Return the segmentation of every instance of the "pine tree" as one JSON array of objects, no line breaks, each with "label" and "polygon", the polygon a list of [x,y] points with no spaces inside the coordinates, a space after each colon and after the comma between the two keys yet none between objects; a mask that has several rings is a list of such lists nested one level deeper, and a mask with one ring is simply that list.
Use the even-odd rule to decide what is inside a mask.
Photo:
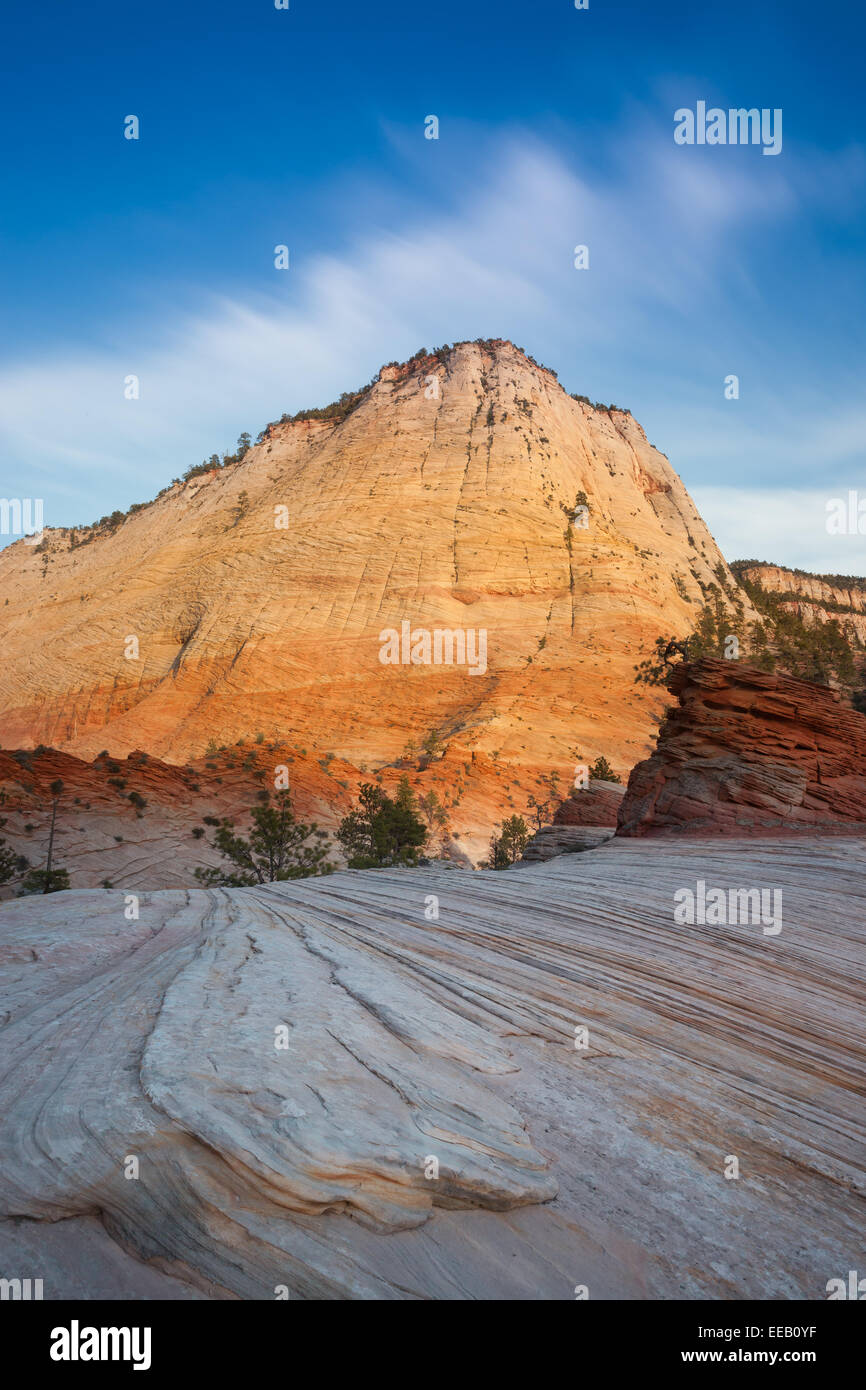
[{"label": "pine tree", "polygon": [[46,865],[44,869],[31,869],[22,882],[19,896],[50,893],[70,889],[69,872],[65,869],[54,869],[53,864],[53,853],[57,810],[60,798],[64,790],[64,785],[61,779],[57,779],[49,785],[53,800]]},{"label": "pine tree", "polygon": [[536,832],[540,830],[542,825],[550,821],[554,803],[559,803],[562,799],[559,783],[559,779],[556,773],[552,772],[546,776],[542,776],[539,780],[542,791],[548,794],[541,799],[537,798],[534,793],[529,795],[528,803]]},{"label": "pine tree", "polygon": [[515,814],[502,822],[499,835],[492,836],[487,867],[494,869],[507,869],[520,860],[530,837],[529,829],[521,816]]},{"label": "pine tree", "polygon": [[359,807],[342,819],[337,835],[347,855],[349,868],[373,868],[417,864],[428,837],[428,831],[416,813],[414,794],[404,773],[399,782],[396,798],[392,799],[379,787],[366,783],[359,789]]},{"label": "pine tree", "polygon": [[621,779],[617,776],[604,756],[600,756],[589,770],[590,779],[606,781],[616,783],[620,783]]},{"label": "pine tree", "polygon": [[308,824],[295,819],[288,790],[277,792],[273,805],[269,792],[262,793],[264,803],[251,809],[252,827],[248,838],[235,833],[232,822],[225,818],[215,833],[214,846],[222,856],[236,866],[234,870],[215,868],[197,868],[194,875],[203,885],[240,887],[332,873],[334,866],[327,859],[328,847],[307,842],[326,839],[326,832],[320,830],[315,822]]}]

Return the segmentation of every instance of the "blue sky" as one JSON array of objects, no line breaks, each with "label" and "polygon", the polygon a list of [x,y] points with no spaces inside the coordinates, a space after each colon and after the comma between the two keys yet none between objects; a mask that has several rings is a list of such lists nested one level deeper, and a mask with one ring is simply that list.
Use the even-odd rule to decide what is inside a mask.
[{"label": "blue sky", "polygon": [[[150,496],[186,467],[287,411],[325,402],[422,346],[481,336],[506,336],[558,371],[565,388],[629,406],[687,483],[728,558],[752,555],[824,571],[866,573],[865,537],[826,535],[825,500],[856,488],[866,497],[864,370],[864,22],[859,5],[797,3],[692,5],[568,1],[443,0],[427,5],[292,0],[288,12],[267,3],[97,4],[81,9],[54,2],[7,12],[0,52],[3,195],[0,211],[0,496],[44,497],[46,524],[82,523]],[[771,158],[752,146],[675,146],[673,111],[697,103],[783,109],[783,151]],[[133,112],[142,122],[139,141],[123,139],[123,118]],[[274,245],[290,246],[291,270],[274,270]],[[573,269],[574,245],[590,246],[590,270]],[[124,400],[123,379],[140,376],[141,399]],[[740,400],[724,400],[724,377],[739,376]],[[439,116],[439,141],[424,140],[424,117]]]}]

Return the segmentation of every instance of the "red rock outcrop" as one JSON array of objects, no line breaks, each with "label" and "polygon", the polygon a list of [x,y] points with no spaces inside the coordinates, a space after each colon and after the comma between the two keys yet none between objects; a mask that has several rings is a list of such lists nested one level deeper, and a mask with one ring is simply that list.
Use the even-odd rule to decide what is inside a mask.
[{"label": "red rock outcrop", "polygon": [[675,667],[667,684],[680,701],[661,726],[656,753],[633,768],[619,814],[617,834],[629,836],[752,832],[780,828],[861,829],[866,821],[866,716],[844,707],[830,688],[726,661],[704,660]]},{"label": "red rock outcrop", "polygon": [[[195,870],[224,863],[212,847],[214,819],[231,818],[244,832],[263,785],[272,786],[276,766],[287,766],[294,809],[299,817],[333,830],[355,801],[359,779],[356,771],[338,760],[319,762],[296,751],[267,744],[247,744],[222,749],[178,767],[138,751],[117,759],[103,753],[90,763],[57,749],[0,751],[0,839],[35,867],[44,867],[52,814],[51,785],[58,779],[64,784],[57,806],[54,848],[54,867],[67,870],[73,889],[97,888],[107,882],[118,888],[147,889],[195,886]],[[16,895],[18,878],[0,888],[0,898]],[[389,790],[397,784],[397,771],[382,782]],[[331,858],[341,863],[339,847],[335,845]],[[450,852],[443,833],[442,853]]]},{"label": "red rock outcrop", "polygon": [[560,804],[550,824],[541,826],[526,846],[521,862],[526,863],[544,862],[560,855],[595,848],[613,836],[619,807],[626,787],[614,782],[592,779],[588,787],[575,791]]}]

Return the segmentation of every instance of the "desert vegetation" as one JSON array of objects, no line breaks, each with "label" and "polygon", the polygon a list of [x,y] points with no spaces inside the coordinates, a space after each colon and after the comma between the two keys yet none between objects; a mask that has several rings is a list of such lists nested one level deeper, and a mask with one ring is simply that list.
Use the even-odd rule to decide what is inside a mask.
[{"label": "desert vegetation", "polygon": [[501,823],[498,834],[494,833],[491,838],[489,855],[486,867],[497,870],[508,869],[520,860],[530,837],[530,831],[521,815],[514,814]]},{"label": "desert vegetation", "polygon": [[[4,844],[0,841],[0,884],[20,877],[18,896],[52,893],[70,888],[69,872],[66,868],[56,866],[54,862],[54,846],[57,814],[59,803],[64,791],[64,785],[61,779],[56,779],[50,784],[51,802],[51,817],[45,863],[43,867],[32,867],[24,856],[12,854]],[[0,821],[1,826],[6,821]]]},{"label": "desert vegetation", "polygon": [[[853,699],[864,700],[866,677],[862,644],[851,626],[845,626],[839,618],[810,622],[786,605],[791,596],[768,591],[759,583],[742,573],[748,562],[738,562],[734,570],[740,589],[730,583],[722,565],[716,571],[718,583],[705,586],[705,600],[690,636],[679,640],[663,633],[655,639],[651,654],[635,666],[635,682],[663,686],[674,655],[690,660],[706,658],[741,660],[768,672],[777,671],[821,685],[837,685]],[[746,621],[744,595],[760,616],[752,622]]]},{"label": "desert vegetation", "polygon": [[[29,862],[26,857],[13,851],[4,839],[0,838],[0,885],[11,882],[20,877],[29,867]],[[6,818],[0,818],[0,831],[6,824]]]},{"label": "desert vegetation", "polygon": [[205,886],[242,887],[331,873],[334,867],[327,859],[328,849],[321,843],[327,836],[315,822],[307,824],[296,819],[288,790],[280,790],[273,799],[268,791],[262,791],[262,804],[251,809],[252,828],[247,836],[237,833],[231,820],[226,817],[216,830],[213,845],[227,862],[226,868],[196,868],[195,877]]},{"label": "desert vegetation", "polygon": [[423,850],[428,838],[428,831],[417,811],[415,797],[405,773],[401,778],[394,798],[389,797],[383,789],[370,783],[361,784],[358,807],[344,817],[339,826],[337,837],[346,854],[349,867],[361,869],[416,865],[421,862]]}]

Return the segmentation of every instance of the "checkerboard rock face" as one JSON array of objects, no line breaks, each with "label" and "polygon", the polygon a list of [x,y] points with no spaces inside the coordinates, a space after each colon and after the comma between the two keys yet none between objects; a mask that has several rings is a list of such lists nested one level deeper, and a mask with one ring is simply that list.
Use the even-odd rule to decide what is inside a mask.
[{"label": "checkerboard rock face", "polygon": [[[0,590],[4,595],[0,719],[5,749],[48,745],[90,760],[104,748],[119,758],[137,748],[174,765],[262,732],[268,741],[306,752],[313,770],[330,753],[339,778],[354,785],[360,763],[374,771],[438,731],[449,752],[427,769],[425,786],[450,795],[462,783],[451,823],[474,863],[486,854],[491,828],[507,814],[514,780],[529,788],[550,771],[571,782],[574,747],[623,771],[647,753],[657,720],[658,693],[634,684],[634,664],[660,633],[685,636],[723,558],[677,474],[630,414],[583,404],[509,342],[462,344],[441,355],[386,368],[347,419],[278,423],[239,463],[171,487],[116,528],[80,533],[48,529],[39,549],[23,540],[0,551]],[[486,632],[486,664],[383,664],[381,633],[412,631]]]},{"label": "checkerboard rock face", "polygon": [[[43,1278],[45,1297],[387,1298],[572,1298],[578,1285],[595,1298],[824,1298],[827,1281],[857,1267],[862,1241],[864,1051],[862,1005],[866,840],[801,840],[689,844],[614,839],[597,850],[507,872],[428,869],[350,873],[253,889],[142,893],[135,917],[123,892],[79,890],[0,906],[0,1271]],[[712,885],[770,884],[783,895],[783,930],[771,937],[753,925],[679,927],[672,917],[676,892],[700,880]],[[738,1156],[740,1180],[724,1175],[730,1154]]]},{"label": "checkerboard rock face", "polygon": [[680,703],[662,724],[656,753],[633,768],[619,814],[618,835],[635,836],[745,832],[818,827],[826,831],[866,829],[866,716],[842,706],[833,690],[784,675],[771,674],[734,662],[707,660],[675,667],[668,684]]}]

